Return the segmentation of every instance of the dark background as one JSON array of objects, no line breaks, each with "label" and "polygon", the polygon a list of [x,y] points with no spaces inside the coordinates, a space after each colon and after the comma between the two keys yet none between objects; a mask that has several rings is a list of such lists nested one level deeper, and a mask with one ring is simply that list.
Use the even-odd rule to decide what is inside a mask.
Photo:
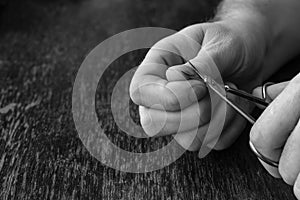
[{"label": "dark background", "polygon": [[[104,166],[90,155],[79,139],[72,119],[71,106],[72,88],[77,71],[85,56],[100,42],[115,34],[128,29],[146,26],[157,26],[178,30],[188,25],[209,20],[219,2],[210,0],[171,0],[167,1],[157,0],[152,1],[130,0],[75,0],[71,1],[53,0],[44,0],[10,1],[0,0],[0,141],[0,199],[171,199],[294,199],[292,188],[280,180],[275,179],[268,175],[248,148],[249,126],[238,140],[230,149],[220,152],[213,152],[204,159],[198,159],[197,154],[188,152],[171,165],[155,172],[140,174],[123,173]],[[109,110],[110,96],[113,85],[124,72],[139,63],[146,51],[137,51],[125,55],[113,63],[104,80],[107,84],[99,86],[98,108]],[[153,148],[144,141],[133,141],[120,132],[111,118],[111,112],[102,113],[109,128],[107,133],[118,146],[142,149]],[[290,67],[274,76],[272,80],[287,80],[297,71],[295,66],[299,63],[297,59],[290,63]],[[167,142],[168,138],[156,140],[162,144]]]}]

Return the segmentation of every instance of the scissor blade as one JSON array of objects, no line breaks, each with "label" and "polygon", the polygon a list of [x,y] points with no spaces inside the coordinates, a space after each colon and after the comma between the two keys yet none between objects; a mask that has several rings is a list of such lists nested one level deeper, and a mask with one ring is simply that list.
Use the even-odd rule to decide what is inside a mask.
[{"label": "scissor blade", "polygon": [[229,87],[228,85],[225,85],[225,88],[226,92],[231,93],[238,96],[248,100],[254,103],[256,103],[266,107],[270,104],[268,103],[263,99],[257,97],[245,92],[244,91]]},{"label": "scissor blade", "polygon": [[[239,106],[235,104],[231,101],[225,96],[217,89],[212,84],[208,83],[206,84],[223,100],[228,104],[241,115],[252,124],[256,123],[255,122],[255,119],[251,116],[242,110]],[[204,81],[206,82],[205,79]]]},{"label": "scissor blade", "polygon": [[240,107],[232,102],[228,99],[227,100],[226,93],[222,95],[222,91],[224,91],[223,93],[225,92],[224,87],[221,86],[215,81],[210,77],[205,75],[201,75],[195,66],[189,61],[188,61],[191,66],[196,74],[205,82],[207,86],[213,90],[219,97],[227,103],[235,110],[253,125],[255,123],[255,119],[247,113],[243,111]]},{"label": "scissor blade", "polygon": [[205,79],[205,75],[204,77],[203,75],[199,73],[198,69],[189,61],[188,62],[192,68],[193,70],[199,77],[200,78],[203,80]]}]

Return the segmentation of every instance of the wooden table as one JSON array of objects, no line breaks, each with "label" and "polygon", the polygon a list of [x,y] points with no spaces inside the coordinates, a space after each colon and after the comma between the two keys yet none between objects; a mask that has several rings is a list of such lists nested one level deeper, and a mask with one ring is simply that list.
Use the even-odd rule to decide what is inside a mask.
[{"label": "wooden table", "polygon": [[[196,153],[187,152],[175,162],[160,170],[143,174],[133,174],[120,172],[104,166],[90,155],[79,139],[73,122],[71,110],[72,96],[72,88],[77,71],[84,58],[93,47],[110,36],[128,29],[146,26],[158,26],[178,30],[190,24],[206,21],[212,14],[219,1],[205,0],[191,0],[147,1],[133,0],[129,1],[115,0],[75,0],[71,1],[32,0],[28,1],[9,1],[5,8],[1,8],[0,35],[0,109],[0,199],[141,199],[279,199],[294,199],[292,187],[288,186],[281,180],[277,180],[268,175],[250,151],[247,144],[249,131],[249,126],[237,142],[228,150],[210,153],[205,159],[198,159]],[[145,52],[140,50],[123,56],[115,62],[106,77],[112,83],[100,86],[100,107],[109,110],[109,96],[114,82],[128,69],[140,62]],[[117,136],[119,132],[108,111],[105,119],[110,130],[107,134],[111,137],[115,144],[125,148],[141,148],[140,142],[127,143],[133,139],[126,139],[126,135]],[[288,78],[293,73],[287,70],[284,76],[280,72],[276,80]],[[123,70],[117,70],[121,64]]]}]

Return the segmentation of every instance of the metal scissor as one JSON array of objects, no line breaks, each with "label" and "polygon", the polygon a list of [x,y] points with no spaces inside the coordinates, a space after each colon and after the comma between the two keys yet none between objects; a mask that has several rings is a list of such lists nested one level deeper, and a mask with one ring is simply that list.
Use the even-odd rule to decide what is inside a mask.
[{"label": "metal scissor", "polygon": [[[202,75],[194,65],[189,61],[188,60],[189,65],[188,66],[192,68],[195,74],[189,74],[183,71],[182,72],[186,78],[191,79],[199,79],[203,81],[206,85],[208,87],[213,91],[223,100],[228,104],[248,121],[253,125],[254,124],[256,120],[248,113],[244,111],[241,107],[230,100],[224,94],[221,90],[225,91],[226,93],[230,93],[234,95],[238,96],[254,103],[259,104],[265,107],[269,106],[269,102],[267,102],[267,94],[266,90],[267,86],[274,84],[272,83],[267,83],[263,85],[262,90],[262,98],[259,98],[241,90],[233,88],[228,85],[221,86],[221,85],[214,80],[209,76],[205,75]],[[278,167],[279,166],[279,162],[278,161],[274,161],[266,157],[258,151],[252,143],[250,140],[249,143],[251,149],[256,156],[262,161],[274,167]]]}]

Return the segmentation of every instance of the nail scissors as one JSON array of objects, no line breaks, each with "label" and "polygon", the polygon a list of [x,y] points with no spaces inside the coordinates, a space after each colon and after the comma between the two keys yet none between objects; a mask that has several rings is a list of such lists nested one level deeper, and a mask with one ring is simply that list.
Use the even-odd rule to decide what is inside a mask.
[{"label": "nail scissors", "polygon": [[[194,65],[189,61],[188,60],[189,65],[188,66],[192,68],[194,72],[194,74],[190,74],[186,72],[182,71],[182,72],[186,78],[191,79],[202,80],[206,85],[208,87],[213,91],[223,100],[235,110],[249,122],[253,125],[254,124],[256,120],[248,113],[244,111],[241,107],[233,102],[229,99],[227,97],[225,93],[225,96],[223,91],[224,91],[245,99],[251,102],[262,105],[262,106],[266,107],[270,104],[267,101],[267,94],[266,90],[267,86],[274,84],[272,83],[267,83],[263,85],[262,90],[262,98],[259,98],[241,90],[233,88],[228,85],[223,86],[215,81],[211,77],[206,75],[202,75]],[[258,151],[252,143],[250,140],[249,143],[251,149],[256,156],[262,161],[274,167],[278,167],[279,163],[278,161],[274,161],[266,157]]]}]

